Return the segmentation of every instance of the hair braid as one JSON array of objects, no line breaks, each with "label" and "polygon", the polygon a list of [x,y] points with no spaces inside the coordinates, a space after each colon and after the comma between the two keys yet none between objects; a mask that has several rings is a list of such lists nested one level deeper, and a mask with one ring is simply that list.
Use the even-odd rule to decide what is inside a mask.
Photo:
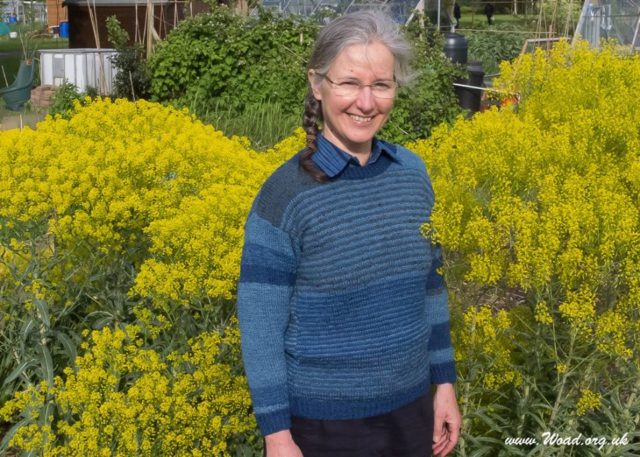
[{"label": "hair braid", "polygon": [[309,87],[305,100],[305,108],[302,123],[303,128],[306,133],[306,148],[302,153],[300,159],[300,166],[318,182],[323,182],[329,179],[327,175],[315,165],[312,159],[313,154],[317,151],[316,138],[319,132],[318,122],[322,117],[321,104],[315,97]]}]

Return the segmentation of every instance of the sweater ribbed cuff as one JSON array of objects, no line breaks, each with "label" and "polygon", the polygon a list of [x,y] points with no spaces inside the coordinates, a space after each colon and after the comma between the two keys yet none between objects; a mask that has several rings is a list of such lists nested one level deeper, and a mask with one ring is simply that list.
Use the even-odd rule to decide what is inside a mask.
[{"label": "sweater ribbed cuff", "polygon": [[453,361],[433,365],[432,364],[430,368],[431,378],[431,383],[434,384],[455,383],[456,377],[455,363]]},{"label": "sweater ribbed cuff", "polygon": [[291,418],[289,409],[285,409],[263,414],[256,414],[258,425],[263,436],[265,436],[282,430],[291,429]]}]

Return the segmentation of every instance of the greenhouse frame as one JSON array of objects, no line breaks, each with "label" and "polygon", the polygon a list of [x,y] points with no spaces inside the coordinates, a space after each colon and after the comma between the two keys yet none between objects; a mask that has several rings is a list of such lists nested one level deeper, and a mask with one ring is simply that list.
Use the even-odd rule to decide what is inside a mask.
[{"label": "greenhouse frame", "polygon": [[630,46],[635,51],[640,50],[640,1],[636,0],[586,0],[584,4],[574,37],[574,41],[580,38],[586,39],[594,47],[598,47],[602,39],[613,39],[626,46]]}]

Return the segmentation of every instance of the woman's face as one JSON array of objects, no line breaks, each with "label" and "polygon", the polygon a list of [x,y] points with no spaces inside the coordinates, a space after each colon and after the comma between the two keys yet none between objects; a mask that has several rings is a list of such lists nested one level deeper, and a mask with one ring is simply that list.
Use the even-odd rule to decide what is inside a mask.
[{"label": "woman's face", "polygon": [[[317,83],[314,71],[310,69],[309,78],[315,98],[322,102],[322,108],[324,123],[323,133],[326,138],[344,150],[356,154],[370,154],[372,138],[384,124],[393,106],[393,98],[380,98],[374,96],[370,87],[362,87],[356,95],[350,97],[338,96],[335,85],[323,78]],[[394,57],[387,47],[379,42],[375,41],[366,45],[360,44],[347,47],[332,62],[326,76],[335,83],[350,81],[366,85],[381,81],[394,81]]]}]

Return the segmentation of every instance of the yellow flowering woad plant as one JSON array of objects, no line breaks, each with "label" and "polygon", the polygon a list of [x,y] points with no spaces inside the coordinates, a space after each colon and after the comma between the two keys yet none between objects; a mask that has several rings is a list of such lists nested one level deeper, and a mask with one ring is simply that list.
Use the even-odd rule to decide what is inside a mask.
[{"label": "yellow flowering woad plant", "polygon": [[80,107],[70,119],[48,118],[35,129],[0,133],[0,450],[10,448],[34,455],[117,455],[121,456],[238,455],[259,447],[245,381],[240,375],[239,340],[235,321],[231,320],[245,220],[255,192],[281,159],[251,151],[245,138],[229,138],[185,112],[144,101],[134,102],[102,100]]},{"label": "yellow flowering woad plant", "polygon": [[[581,42],[573,47],[562,41],[549,52],[538,51],[502,65],[497,89],[521,95],[519,106],[488,111],[449,126],[440,126],[430,139],[408,145],[425,159],[433,181],[437,202],[430,222],[426,228],[447,252],[444,269],[451,292],[454,336],[460,380],[458,389],[464,421],[459,455],[543,455],[638,455],[640,448],[640,185],[640,56],[609,45],[594,51]],[[590,437],[621,438],[620,442],[601,446],[583,440]],[[567,444],[565,437],[584,438],[580,443]],[[531,438],[528,442],[511,440]]]},{"label": "yellow flowering woad plant", "polygon": [[[15,413],[27,414],[31,420],[13,435],[11,443],[23,451],[33,451],[46,456],[157,456],[162,455],[189,456],[236,455],[229,442],[231,437],[252,433],[256,425],[249,412],[250,399],[246,392],[246,381],[234,365],[239,358],[239,333],[232,325],[224,336],[216,332],[207,332],[192,340],[187,353],[174,352],[164,355],[146,347],[136,326],[126,326],[113,331],[108,327],[92,333],[85,354],[76,358],[74,368],[65,368],[64,381],[59,376],[51,386],[46,381],[20,392],[0,410],[5,417]],[[49,401],[53,402],[56,408],[41,408]],[[45,419],[41,414],[51,414]]]}]

